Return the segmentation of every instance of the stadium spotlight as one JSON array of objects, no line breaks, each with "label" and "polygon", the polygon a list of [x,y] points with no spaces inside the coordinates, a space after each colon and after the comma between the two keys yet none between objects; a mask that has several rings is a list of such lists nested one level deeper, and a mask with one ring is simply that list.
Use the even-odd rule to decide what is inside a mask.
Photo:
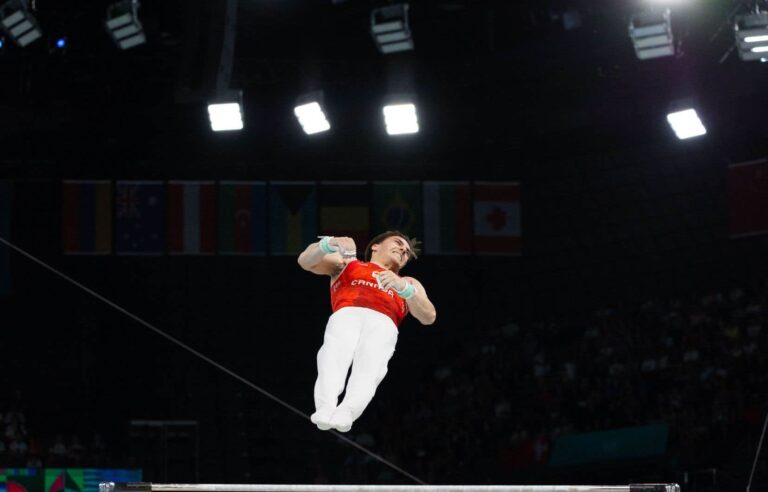
[{"label": "stadium spotlight", "polygon": [[757,12],[750,14],[740,15],[736,17],[734,28],[735,42],[739,53],[739,57],[744,61],[754,61],[758,60],[762,61],[768,57],[768,13],[764,12]]},{"label": "stadium spotlight", "polygon": [[399,103],[388,104],[383,107],[383,113],[385,121],[386,129],[388,135],[398,135],[418,133],[419,129],[417,114],[415,104],[408,102],[397,102]]},{"label": "stadium spotlight", "polygon": [[137,0],[123,0],[109,6],[107,10],[107,17],[105,23],[107,29],[110,35],[116,44],[120,49],[125,50],[142,44],[146,42],[146,37],[138,16],[138,12],[139,4]]},{"label": "stadium spotlight", "polygon": [[0,6],[0,23],[9,38],[11,38],[19,47],[24,47],[42,36],[42,32],[36,20],[29,10],[26,0],[9,0]]},{"label": "stadium spotlight", "polygon": [[675,55],[674,42],[671,28],[670,13],[669,8],[663,10],[638,13],[631,17],[629,25],[629,35],[633,43],[636,55],[641,60]]},{"label": "stadium spotlight", "polygon": [[374,9],[371,13],[371,32],[378,48],[381,53],[387,54],[406,51],[414,49],[414,45],[411,35],[408,12],[409,8],[409,4],[395,4]]},{"label": "stadium spotlight", "polygon": [[670,113],[667,116],[667,120],[678,138],[679,139],[686,139],[699,136],[706,134],[706,129],[700,119],[695,109],[690,108]]},{"label": "stadium spotlight", "polygon": [[294,113],[303,129],[306,134],[310,135],[328,131],[331,127],[323,108],[323,95],[321,91],[311,93],[301,96],[298,100],[294,109]]},{"label": "stadium spotlight", "polygon": [[241,130],[244,126],[243,122],[242,91],[230,91],[222,95],[215,100],[208,103],[208,113],[212,131],[222,131]]}]

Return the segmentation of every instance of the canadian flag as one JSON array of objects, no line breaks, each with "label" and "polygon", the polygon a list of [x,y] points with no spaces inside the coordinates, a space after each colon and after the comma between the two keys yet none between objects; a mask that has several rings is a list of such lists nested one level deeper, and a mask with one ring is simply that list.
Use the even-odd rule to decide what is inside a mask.
[{"label": "canadian flag", "polygon": [[520,184],[516,182],[498,183],[485,183],[477,182],[474,188],[474,249],[476,254],[519,255],[521,251],[520,191]]}]

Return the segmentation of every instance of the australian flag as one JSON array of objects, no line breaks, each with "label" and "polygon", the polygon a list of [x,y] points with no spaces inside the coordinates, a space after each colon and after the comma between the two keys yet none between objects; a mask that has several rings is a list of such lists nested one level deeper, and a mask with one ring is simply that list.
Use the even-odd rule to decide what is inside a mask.
[{"label": "australian flag", "polygon": [[164,221],[165,217],[165,189],[162,181],[118,181],[115,188],[116,232],[116,254],[131,255],[158,255],[164,253],[165,249]]}]

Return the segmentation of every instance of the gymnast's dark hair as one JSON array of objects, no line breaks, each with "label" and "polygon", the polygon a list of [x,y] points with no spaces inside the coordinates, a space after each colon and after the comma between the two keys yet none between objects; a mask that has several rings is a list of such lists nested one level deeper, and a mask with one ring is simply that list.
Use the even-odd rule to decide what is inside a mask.
[{"label": "gymnast's dark hair", "polygon": [[372,246],[380,243],[390,237],[397,236],[405,240],[409,245],[411,253],[409,257],[409,261],[412,259],[417,259],[421,251],[420,246],[421,242],[404,234],[399,231],[387,231],[376,236],[370,241],[366,247],[364,255],[365,261],[370,261],[372,256]]}]

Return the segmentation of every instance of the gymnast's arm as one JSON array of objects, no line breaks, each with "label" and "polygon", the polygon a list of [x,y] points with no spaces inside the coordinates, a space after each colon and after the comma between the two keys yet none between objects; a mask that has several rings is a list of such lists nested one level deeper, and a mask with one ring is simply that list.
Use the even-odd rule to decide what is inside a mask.
[{"label": "gymnast's arm", "polygon": [[[318,241],[309,245],[298,257],[298,264],[305,270],[320,275],[328,275],[333,277],[339,274],[346,264],[343,257],[338,251],[333,253],[327,254],[320,249]],[[333,238],[330,242],[331,246],[339,248],[339,245],[348,247],[350,251],[354,251],[354,242],[349,238]],[[345,240],[351,241],[351,247]]]},{"label": "gymnast's arm", "polygon": [[423,325],[430,325],[434,323],[436,319],[436,309],[428,297],[425,289],[419,281],[412,277],[404,277],[402,278],[414,285],[416,292],[412,297],[406,300],[409,310],[414,317]]}]

